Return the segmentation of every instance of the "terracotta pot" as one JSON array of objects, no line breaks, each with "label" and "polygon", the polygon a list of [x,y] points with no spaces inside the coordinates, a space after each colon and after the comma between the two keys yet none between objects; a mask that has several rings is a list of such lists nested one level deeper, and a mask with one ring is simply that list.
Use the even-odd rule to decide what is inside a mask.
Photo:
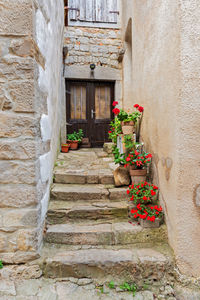
[{"label": "terracotta pot", "polygon": [[155,222],[152,222],[146,219],[139,219],[140,225],[144,228],[158,228],[160,227],[162,223],[162,219],[158,218],[157,219],[156,217]]},{"label": "terracotta pot", "polygon": [[145,169],[131,169],[130,167],[129,171],[131,176],[132,182],[132,184],[139,184],[141,182],[146,180],[147,172],[147,170]]},{"label": "terracotta pot", "polygon": [[135,123],[132,121],[126,122],[122,121],[121,123],[122,129],[122,133],[126,135],[129,134],[133,134],[135,131]]},{"label": "terracotta pot", "polygon": [[61,152],[66,153],[68,153],[70,146],[69,144],[62,144],[61,147]]},{"label": "terracotta pot", "polygon": [[78,148],[78,141],[68,141],[68,142],[70,145],[70,149],[73,150],[77,150]]}]

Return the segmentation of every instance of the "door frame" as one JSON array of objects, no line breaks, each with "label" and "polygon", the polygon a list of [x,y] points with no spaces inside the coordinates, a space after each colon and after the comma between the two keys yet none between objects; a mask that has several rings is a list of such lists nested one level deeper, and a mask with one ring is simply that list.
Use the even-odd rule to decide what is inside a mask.
[{"label": "door frame", "polygon": [[[65,92],[66,98],[65,96],[66,102],[66,129],[67,131],[67,126],[69,126],[67,122],[70,120],[70,123],[73,124],[79,123],[86,124],[87,122],[88,126],[89,136],[91,136],[92,132],[92,125],[95,124],[95,118],[93,121],[91,118],[91,112],[89,108],[94,109],[95,107],[95,103],[94,98],[95,100],[95,94],[94,96],[95,89],[91,89],[92,92],[89,92],[89,87],[90,83],[94,85],[99,83],[100,85],[103,84],[110,84],[111,86],[111,103],[110,107],[111,113],[111,120],[114,119],[114,115],[112,111],[112,98],[114,101],[115,97],[115,87],[116,81],[114,80],[106,80],[100,79],[102,80],[92,79],[79,79],[75,78],[75,79],[71,78],[67,78],[65,81]],[[86,85],[86,99],[89,103],[89,105],[88,106],[86,102],[86,120],[71,120],[70,117],[70,108],[69,93],[68,93],[70,86],[71,83],[76,84],[78,84],[77,85],[81,83]],[[101,124],[105,122],[105,121],[98,120],[97,123]],[[91,145],[93,146],[95,143],[91,141]],[[88,95],[88,99],[87,98]]]}]

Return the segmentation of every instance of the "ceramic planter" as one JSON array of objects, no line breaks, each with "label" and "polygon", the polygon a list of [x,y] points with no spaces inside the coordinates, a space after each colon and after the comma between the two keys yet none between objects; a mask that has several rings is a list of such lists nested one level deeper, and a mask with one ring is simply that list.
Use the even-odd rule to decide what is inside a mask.
[{"label": "ceramic planter", "polygon": [[62,144],[61,147],[61,152],[66,153],[68,153],[70,146],[69,144]]},{"label": "ceramic planter", "polygon": [[122,130],[123,134],[127,135],[132,134],[135,132],[135,123],[132,121],[128,121],[130,122],[121,122]]},{"label": "ceramic planter", "polygon": [[130,166],[130,169],[129,170],[132,181],[132,184],[139,184],[141,182],[146,180],[147,173],[147,169],[132,169],[135,167]]},{"label": "ceramic planter", "polygon": [[139,219],[140,225],[144,228],[159,228],[161,226],[162,222],[163,221],[159,218],[157,218],[156,217],[155,222],[152,222],[146,219]]},{"label": "ceramic planter", "polygon": [[68,142],[70,145],[70,149],[73,150],[77,150],[78,148],[78,141],[68,141]]}]

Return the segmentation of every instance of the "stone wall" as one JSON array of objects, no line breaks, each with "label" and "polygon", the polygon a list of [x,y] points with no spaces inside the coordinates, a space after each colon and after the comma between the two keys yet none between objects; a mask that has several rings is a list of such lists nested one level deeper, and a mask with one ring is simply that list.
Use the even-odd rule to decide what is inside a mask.
[{"label": "stone wall", "polygon": [[65,61],[66,66],[77,64],[80,65],[89,65],[90,63],[94,63],[98,66],[109,67],[119,69],[121,66],[118,61],[119,52],[122,46],[121,37],[121,31],[118,29],[105,29],[85,27],[74,27],[70,26],[65,28],[65,37],[64,42],[68,49],[68,55]]},{"label": "stone wall", "polygon": [[160,199],[165,211],[169,240],[174,250],[180,271],[188,275],[200,276],[200,262],[198,256],[200,245],[200,212],[197,206],[199,195],[198,191],[200,174],[199,161],[200,145],[199,147],[200,124],[199,116],[200,108],[199,94],[200,90],[199,80],[200,72],[199,52],[200,46],[199,36],[200,16],[200,9],[197,0],[176,1],[164,0],[156,2],[152,1],[145,2],[126,0],[127,5],[123,7],[123,33],[124,39],[129,20],[132,20],[131,34],[132,40],[131,58],[124,65],[124,72],[127,72],[127,64],[131,64],[132,78],[132,86],[124,101],[125,108],[131,108],[134,103],[139,103],[145,107],[142,127],[141,138],[145,143],[147,150],[153,153],[153,163],[154,179],[160,188]]},{"label": "stone wall", "polygon": [[0,257],[6,263],[20,263],[25,262],[36,257],[41,245],[45,215],[47,207],[53,166],[56,153],[59,144],[62,86],[61,76],[62,62],[63,7],[63,0],[54,1],[4,0],[0,5]]}]

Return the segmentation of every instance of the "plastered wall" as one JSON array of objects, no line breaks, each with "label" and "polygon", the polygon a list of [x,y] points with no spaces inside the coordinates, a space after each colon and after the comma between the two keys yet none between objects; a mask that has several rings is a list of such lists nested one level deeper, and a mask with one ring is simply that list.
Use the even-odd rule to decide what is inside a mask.
[{"label": "plastered wall", "polygon": [[128,22],[132,17],[132,29],[130,33],[132,40],[132,56],[128,60],[126,51],[123,66],[123,74],[126,79],[130,72],[127,63],[131,64],[132,87],[127,91],[124,83],[124,108],[131,108],[134,103],[138,103],[146,107],[142,123],[141,138],[145,143],[147,150],[153,152],[153,178],[160,188],[160,199],[165,211],[166,221],[168,229],[169,242],[174,250],[179,269],[187,275],[200,276],[200,262],[199,258],[200,240],[200,223],[199,196],[200,168],[199,164],[200,158],[200,145],[199,141],[200,129],[200,103],[199,99],[200,91],[200,63],[199,56],[200,42],[199,38],[200,18],[200,9],[198,1],[194,0],[174,1],[168,0],[154,1],[126,0],[123,9],[122,23],[124,44],[127,49],[125,38]]}]

